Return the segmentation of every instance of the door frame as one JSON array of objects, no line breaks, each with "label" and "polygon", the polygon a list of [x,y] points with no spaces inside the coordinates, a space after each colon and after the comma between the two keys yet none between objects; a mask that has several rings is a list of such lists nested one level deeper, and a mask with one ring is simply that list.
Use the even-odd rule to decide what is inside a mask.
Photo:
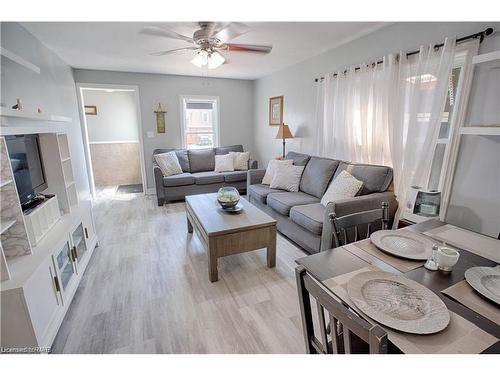
[{"label": "door frame", "polygon": [[143,194],[146,194],[147,190],[147,185],[144,152],[142,116],[141,111],[139,85],[107,84],[87,83],[77,82],[76,85],[82,135],[86,160],[86,164],[89,183],[92,198],[96,199],[95,182],[92,166],[92,162],[90,150],[90,143],[88,137],[88,128],[85,113],[84,105],[83,91],[87,89],[104,89],[130,91],[134,91],[138,129],[140,166],[143,189]]}]

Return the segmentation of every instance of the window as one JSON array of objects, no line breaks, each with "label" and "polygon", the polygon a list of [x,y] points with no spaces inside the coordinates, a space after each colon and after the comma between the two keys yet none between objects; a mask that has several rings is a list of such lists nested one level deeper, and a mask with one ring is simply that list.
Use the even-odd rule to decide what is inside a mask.
[{"label": "window", "polygon": [[210,148],[218,146],[218,97],[181,96],[181,110],[183,115],[182,128],[183,146],[188,149]]}]

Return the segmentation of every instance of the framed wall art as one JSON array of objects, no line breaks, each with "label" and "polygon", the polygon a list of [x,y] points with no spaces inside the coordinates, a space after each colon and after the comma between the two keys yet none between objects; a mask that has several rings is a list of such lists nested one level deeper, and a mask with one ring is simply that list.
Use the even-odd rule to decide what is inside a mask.
[{"label": "framed wall art", "polygon": [[272,126],[278,126],[282,124],[283,122],[284,96],[278,96],[276,97],[271,97],[269,100],[269,125]]}]

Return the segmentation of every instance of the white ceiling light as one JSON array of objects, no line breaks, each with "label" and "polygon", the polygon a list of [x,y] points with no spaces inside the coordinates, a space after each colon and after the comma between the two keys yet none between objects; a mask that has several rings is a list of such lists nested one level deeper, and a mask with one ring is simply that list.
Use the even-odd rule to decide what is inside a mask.
[{"label": "white ceiling light", "polygon": [[215,69],[220,66],[225,62],[225,58],[219,53],[215,51],[210,53],[204,50],[200,50],[191,61],[191,63],[200,68],[208,66],[208,69]]},{"label": "white ceiling light", "polygon": [[208,52],[204,50],[200,50],[191,61],[191,63],[200,68],[206,66],[208,63]]}]

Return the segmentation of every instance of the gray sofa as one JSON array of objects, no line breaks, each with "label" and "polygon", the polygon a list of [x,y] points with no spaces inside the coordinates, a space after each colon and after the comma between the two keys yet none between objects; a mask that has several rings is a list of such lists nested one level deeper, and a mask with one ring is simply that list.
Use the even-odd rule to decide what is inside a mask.
[{"label": "gray sofa", "polygon": [[[398,204],[392,188],[393,171],[391,167],[351,163],[332,159],[317,157],[293,152],[289,152],[285,159],[292,159],[295,165],[305,166],[301,179],[298,192],[290,192],[274,189],[261,183],[265,172],[264,168],[248,171],[248,181],[247,194],[249,201],[263,210],[277,220],[277,227],[280,232],[311,254],[333,247],[331,225],[328,219],[329,214],[333,212],[338,216],[379,208],[383,202],[389,203],[390,221],[392,223]],[[354,198],[329,203],[325,208],[320,201],[330,182],[334,178],[344,169],[364,183],[360,193]]]},{"label": "gray sofa", "polygon": [[[223,173],[214,172],[215,166],[215,155],[222,155],[231,152],[243,152],[243,145],[233,145],[231,146],[191,150],[183,149],[154,149],[153,155],[160,153],[175,151],[182,169],[183,173],[176,175],[165,177],[153,157],[153,168],[158,205],[160,206],[169,201],[176,201],[184,199],[186,195],[200,194],[205,193],[216,192],[221,186],[232,186],[238,189],[242,193],[246,193],[247,183],[247,171],[221,172]],[[250,159],[248,165],[249,169],[256,169],[258,165],[257,161]]]}]

